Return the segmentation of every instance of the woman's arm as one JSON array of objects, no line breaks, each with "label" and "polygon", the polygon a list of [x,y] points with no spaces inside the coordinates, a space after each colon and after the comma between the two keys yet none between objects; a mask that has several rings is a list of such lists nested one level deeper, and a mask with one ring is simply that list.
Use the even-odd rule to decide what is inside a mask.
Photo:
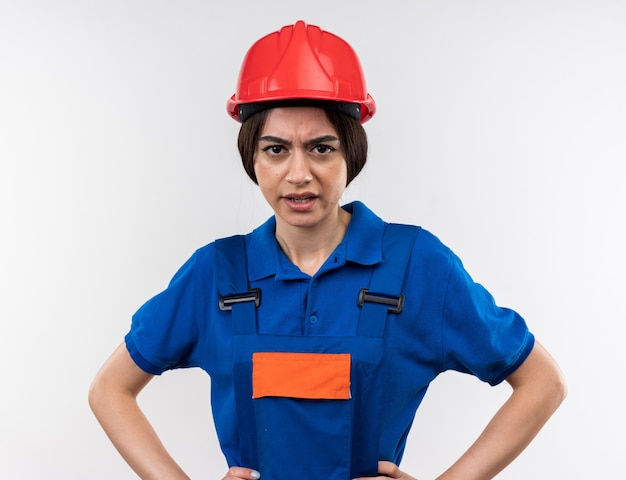
[{"label": "woman's arm", "polygon": [[[445,472],[436,480],[490,480],[514,460],[533,439],[565,397],[566,389],[564,378],[557,364],[542,346],[537,341],[532,351],[520,367],[506,379],[513,388],[513,393],[492,419],[474,444]],[[375,479],[392,478],[406,480],[416,480],[390,462],[379,462],[379,472],[383,475]]]},{"label": "woman's arm", "polygon": [[122,456],[139,477],[145,480],[158,479],[185,479],[189,478],[169,455],[150,424],[140,409],[136,400],[137,396],[153,377],[139,368],[131,358],[125,344],[121,344],[114,352],[95,377],[89,392],[89,403],[95,415],[108,436]]},{"label": "woman's arm", "polygon": [[564,378],[557,364],[543,346],[536,342],[529,356],[517,370],[507,378],[507,382],[513,387],[513,392],[510,397],[498,411],[475,442],[438,480],[488,480],[495,476],[515,459],[532,440],[564,399],[566,395],[566,387]]}]

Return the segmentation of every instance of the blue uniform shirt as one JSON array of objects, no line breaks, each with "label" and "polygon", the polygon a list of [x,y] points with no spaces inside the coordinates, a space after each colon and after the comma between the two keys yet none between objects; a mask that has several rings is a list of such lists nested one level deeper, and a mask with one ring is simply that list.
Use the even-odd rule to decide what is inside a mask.
[{"label": "blue uniform shirt", "polygon": [[[471,374],[493,385],[502,381],[520,365],[532,350],[534,339],[523,320],[516,312],[496,305],[491,295],[468,275],[459,259],[432,234],[421,228],[415,242],[403,289],[405,304],[402,314],[389,314],[384,339],[385,396],[381,412],[380,459],[399,463],[413,418],[430,382],[442,371],[454,370]],[[275,221],[273,217],[246,236],[250,287],[262,289],[262,300],[257,313],[259,333],[300,336],[355,336],[360,311],[357,302],[359,290],[368,287],[373,269],[381,260],[384,222],[362,204],[355,202],[344,207],[352,216],[344,239],[314,276],[305,275],[282,254],[274,235]],[[232,363],[232,327],[230,313],[219,310],[215,265],[215,245],[211,243],[197,251],[178,271],[165,291],[148,301],[134,315],[130,332],[126,335],[126,345],[134,361],[147,373],[160,374],[169,369],[199,366],[211,376],[212,410],[221,447],[227,459],[238,458]]]}]

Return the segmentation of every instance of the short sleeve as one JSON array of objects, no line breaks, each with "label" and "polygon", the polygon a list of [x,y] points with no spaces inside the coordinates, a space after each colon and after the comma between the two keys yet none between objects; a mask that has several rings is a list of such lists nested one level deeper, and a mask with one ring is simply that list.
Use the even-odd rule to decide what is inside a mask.
[{"label": "short sleeve", "polygon": [[196,263],[197,253],[179,269],[165,290],[148,301],[133,315],[131,327],[125,338],[127,348],[135,363],[146,372],[158,375],[169,369],[197,366],[196,355],[198,336],[197,322],[198,306],[196,279]]},{"label": "short sleeve", "polygon": [[443,316],[443,369],[459,371],[472,374],[494,386],[504,380],[519,367],[530,353],[534,345],[534,338],[522,317],[513,310],[497,306],[492,296],[482,285],[475,283],[466,271],[458,257],[451,253],[451,268],[445,300]]}]

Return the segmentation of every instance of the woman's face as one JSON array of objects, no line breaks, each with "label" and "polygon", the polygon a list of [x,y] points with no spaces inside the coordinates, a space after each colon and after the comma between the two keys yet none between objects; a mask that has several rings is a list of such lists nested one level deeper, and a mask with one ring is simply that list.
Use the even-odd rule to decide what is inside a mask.
[{"label": "woman's face", "polygon": [[340,213],[339,201],[344,191],[347,179],[347,169],[342,148],[337,133],[328,121],[323,109],[307,107],[275,108],[269,111],[257,145],[254,160],[254,169],[260,189],[276,214],[277,228],[291,227],[314,228],[336,228]]}]

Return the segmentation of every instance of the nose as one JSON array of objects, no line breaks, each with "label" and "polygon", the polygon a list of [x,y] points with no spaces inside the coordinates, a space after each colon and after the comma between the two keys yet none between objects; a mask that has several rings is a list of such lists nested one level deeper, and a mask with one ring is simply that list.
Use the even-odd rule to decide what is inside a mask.
[{"label": "nose", "polygon": [[290,159],[289,164],[289,171],[286,179],[290,183],[296,185],[303,185],[308,183],[312,180],[312,176],[308,159],[305,153],[302,152],[301,149],[296,149]]}]

